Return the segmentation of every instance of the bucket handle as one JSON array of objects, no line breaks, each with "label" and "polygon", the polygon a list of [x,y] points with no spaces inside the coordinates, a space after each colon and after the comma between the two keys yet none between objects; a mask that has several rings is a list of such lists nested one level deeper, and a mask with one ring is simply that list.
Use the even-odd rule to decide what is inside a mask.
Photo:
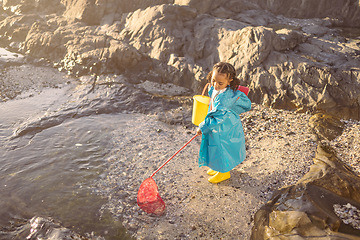
[{"label": "bucket handle", "polygon": [[202,92],[202,96],[204,96],[205,92],[208,87],[208,85],[211,83],[207,83],[204,88]]}]

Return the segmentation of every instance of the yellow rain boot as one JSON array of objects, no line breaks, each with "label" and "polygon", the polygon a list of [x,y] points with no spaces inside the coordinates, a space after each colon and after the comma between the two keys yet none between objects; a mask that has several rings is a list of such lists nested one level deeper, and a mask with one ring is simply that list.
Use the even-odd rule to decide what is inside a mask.
[{"label": "yellow rain boot", "polygon": [[230,178],[230,172],[223,173],[219,172],[218,173],[208,179],[209,182],[213,183],[217,183],[221,182]]},{"label": "yellow rain boot", "polygon": [[218,172],[211,169],[210,168],[207,172],[208,175],[213,176],[217,174]]}]

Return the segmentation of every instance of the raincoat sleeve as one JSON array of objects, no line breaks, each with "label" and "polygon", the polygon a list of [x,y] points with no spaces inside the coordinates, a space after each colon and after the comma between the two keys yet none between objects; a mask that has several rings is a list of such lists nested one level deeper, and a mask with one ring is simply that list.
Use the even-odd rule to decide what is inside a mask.
[{"label": "raincoat sleeve", "polygon": [[208,134],[214,128],[222,123],[226,118],[227,111],[218,109],[215,111],[209,112],[205,119],[201,124],[200,122],[199,128],[203,134]]}]

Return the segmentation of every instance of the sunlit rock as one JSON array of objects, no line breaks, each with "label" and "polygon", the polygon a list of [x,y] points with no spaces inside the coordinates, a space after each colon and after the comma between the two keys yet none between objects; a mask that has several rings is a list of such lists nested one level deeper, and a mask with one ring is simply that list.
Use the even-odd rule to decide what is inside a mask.
[{"label": "sunlit rock", "polygon": [[317,137],[317,139],[321,141],[322,140],[330,141],[334,139],[341,134],[344,128],[344,124],[341,122],[339,118],[337,118],[324,114],[319,113],[312,116],[309,121],[309,125],[312,131]]}]

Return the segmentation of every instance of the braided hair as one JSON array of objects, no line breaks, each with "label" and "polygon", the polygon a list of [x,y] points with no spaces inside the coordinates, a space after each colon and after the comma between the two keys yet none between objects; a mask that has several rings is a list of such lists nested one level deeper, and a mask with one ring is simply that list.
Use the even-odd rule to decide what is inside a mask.
[{"label": "braided hair", "polygon": [[230,88],[234,91],[236,91],[238,88],[240,84],[240,78],[239,80],[236,76],[236,71],[233,65],[229,63],[225,62],[217,62],[213,67],[212,71],[208,73],[207,77],[206,78],[209,83],[211,82],[212,74],[214,70],[216,70],[221,74],[226,74],[227,77],[232,80],[230,83]]}]

